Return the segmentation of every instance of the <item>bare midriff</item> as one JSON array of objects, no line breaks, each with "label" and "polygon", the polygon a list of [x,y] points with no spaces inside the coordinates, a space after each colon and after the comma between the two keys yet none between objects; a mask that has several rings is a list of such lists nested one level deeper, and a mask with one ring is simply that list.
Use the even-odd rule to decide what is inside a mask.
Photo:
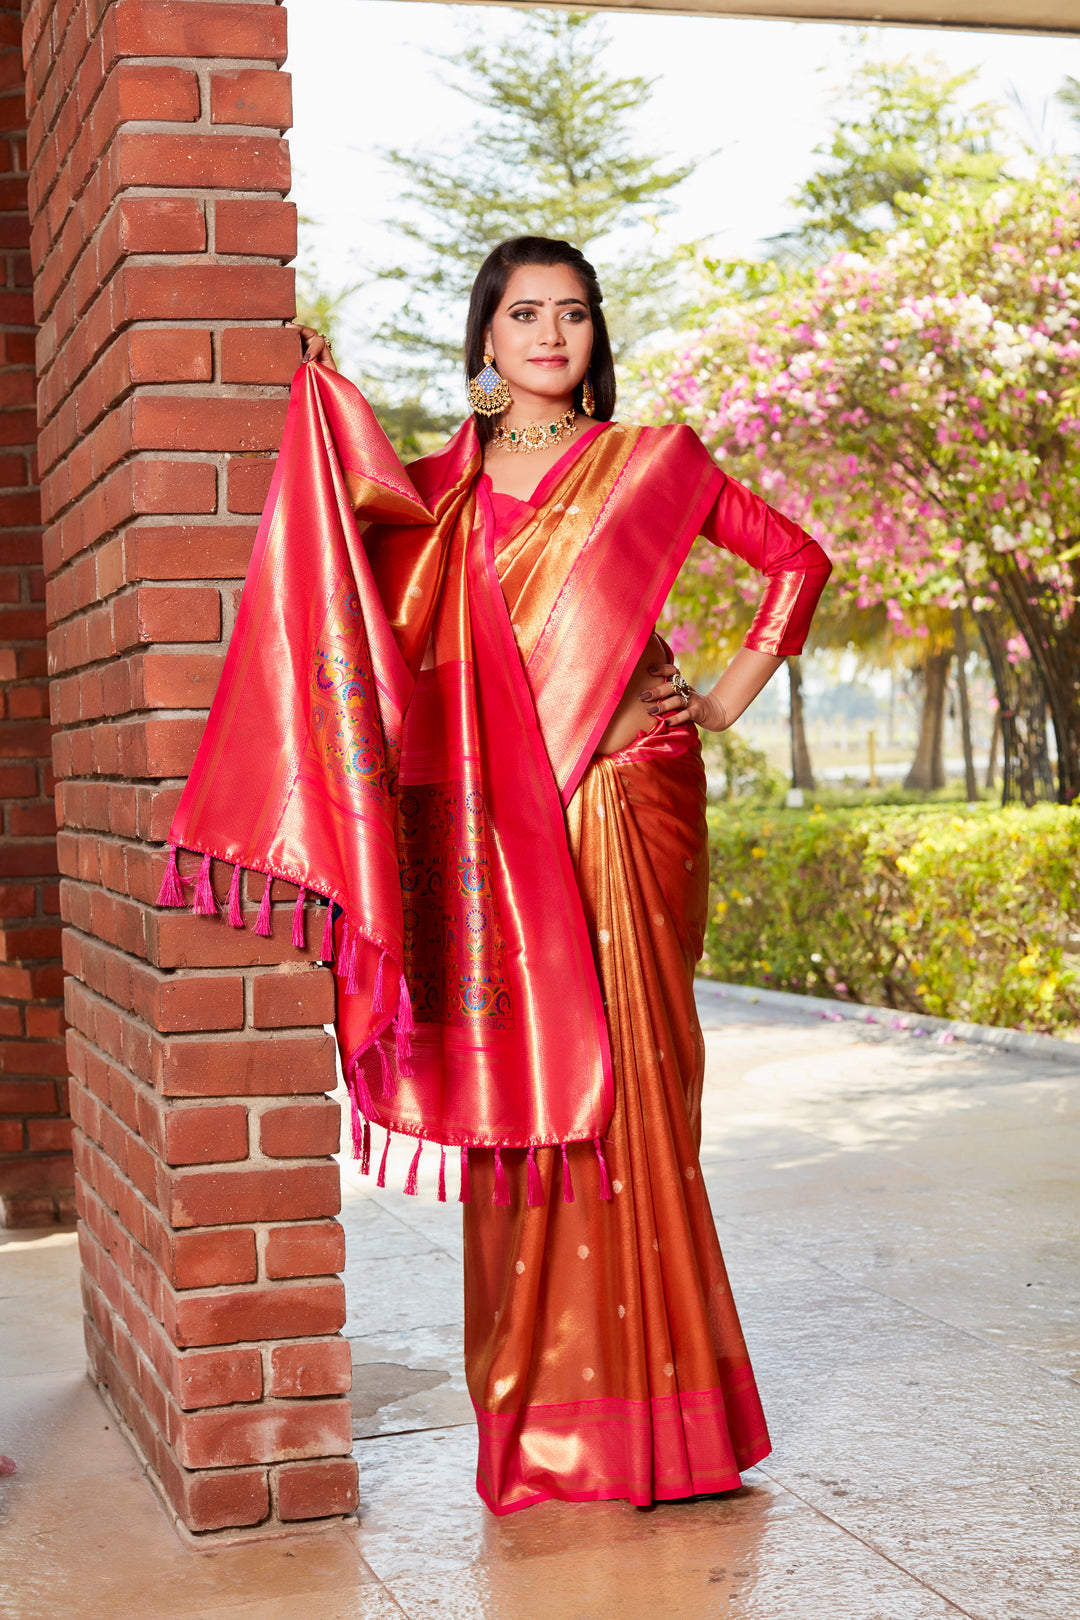
[{"label": "bare midriff", "polygon": [[640,697],[642,691],[655,687],[658,678],[650,675],[649,666],[666,661],[667,654],[655,632],[650,638],[633,671],[609,723],[596,748],[596,753],[602,755],[614,754],[633,743],[641,731],[651,729],[656,719],[648,713]]}]

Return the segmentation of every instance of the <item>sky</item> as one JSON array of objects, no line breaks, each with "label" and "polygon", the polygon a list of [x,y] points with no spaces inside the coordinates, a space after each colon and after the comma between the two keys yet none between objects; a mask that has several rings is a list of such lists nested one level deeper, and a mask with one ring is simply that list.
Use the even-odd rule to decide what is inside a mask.
[{"label": "sky", "polygon": [[[845,85],[856,53],[854,30],[839,25],[607,13],[611,71],[657,77],[656,91],[637,121],[641,147],[685,163],[705,158],[677,194],[677,207],[666,223],[677,241],[711,237],[718,254],[753,255],[762,239],[782,230],[793,218],[787,200],[812,166],[812,150],[827,135],[834,91]],[[442,67],[432,54],[458,49],[469,32],[498,33],[507,15],[497,7],[430,4],[427,0],[293,0],[288,9],[294,98],[293,195],[303,215],[317,222],[305,232],[323,283],[337,287],[365,278],[365,266],[395,262],[400,250],[384,222],[395,213],[395,178],[378,157],[379,147],[462,147],[476,110],[441,80]],[[1076,151],[1080,135],[1052,100],[1065,75],[1080,78],[1080,40],[963,31],[891,28],[868,31],[866,50],[875,56],[939,56],[951,70],[979,69],[978,97],[1010,102],[1010,120],[1046,151]],[[370,324],[391,309],[395,290],[362,291],[351,303],[357,325]],[[362,364],[363,346],[347,327],[338,352],[345,366]]]}]

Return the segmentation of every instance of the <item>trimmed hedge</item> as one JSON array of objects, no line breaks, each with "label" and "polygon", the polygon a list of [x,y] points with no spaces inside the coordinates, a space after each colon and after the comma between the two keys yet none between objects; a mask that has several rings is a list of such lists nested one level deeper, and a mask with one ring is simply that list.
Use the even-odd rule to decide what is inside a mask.
[{"label": "trimmed hedge", "polygon": [[929,806],[804,811],[710,808],[712,894],[702,972],[720,979],[1049,1033],[1080,1024],[1080,807],[1040,806],[1032,808]]}]

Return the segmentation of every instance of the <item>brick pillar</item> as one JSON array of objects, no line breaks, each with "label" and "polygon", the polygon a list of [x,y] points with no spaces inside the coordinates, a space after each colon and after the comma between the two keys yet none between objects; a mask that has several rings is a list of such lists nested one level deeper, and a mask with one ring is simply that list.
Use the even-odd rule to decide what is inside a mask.
[{"label": "brick pillar", "polygon": [[[292,315],[295,211],[287,201],[289,82],[284,74],[285,14],[272,0],[32,0],[26,15],[32,246],[38,324],[39,432],[53,724],[75,1163],[90,1361],[166,1499],[189,1530],[205,1533],[324,1519],[355,1507],[342,1280],[337,1107],[321,1095],[334,1084],[333,1043],[320,1027],[333,1011],[331,976],[291,949],[286,885],[271,941],[251,931],[262,882],[245,894],[248,930],[155,908],[165,834],[218,677],[300,348],[280,323]],[[221,899],[230,873],[213,873]]]},{"label": "brick pillar", "polygon": [[0,1225],[23,1226],[73,1218],[73,1188],[61,997],[60,928],[45,656],[44,580],[41,563],[40,505],[35,461],[34,344],[26,170],[26,119],[19,5],[0,1],[0,683],[0,1138]]}]

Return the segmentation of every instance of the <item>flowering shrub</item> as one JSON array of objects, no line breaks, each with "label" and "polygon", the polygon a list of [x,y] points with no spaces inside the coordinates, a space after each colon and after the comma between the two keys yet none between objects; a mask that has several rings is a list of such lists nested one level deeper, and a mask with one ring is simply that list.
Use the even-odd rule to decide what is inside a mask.
[{"label": "flowering shrub", "polygon": [[[822,537],[837,562],[836,586],[859,610],[882,604],[898,634],[923,634],[927,610],[1004,605],[1015,623],[1015,651],[1035,659],[1048,692],[1068,798],[1080,792],[1080,642],[1072,619],[1080,578],[1080,196],[1060,171],[1047,165],[1031,178],[1008,182],[988,194],[939,185],[926,196],[906,199],[910,223],[866,254],[842,252],[822,267],[779,280],[775,289],[749,298],[720,278],[697,335],[648,366],[640,379],[652,420],[691,422],[723,466]],[[671,615],[696,625],[700,641],[726,645],[747,591],[730,564],[713,553],[683,571]]]},{"label": "flowering shrub", "polygon": [[1080,809],[1043,805],[1033,809],[941,806],[774,813],[723,808],[710,810],[712,888],[703,972],[712,977],[974,1021],[1046,1031],[1080,1023]]}]

